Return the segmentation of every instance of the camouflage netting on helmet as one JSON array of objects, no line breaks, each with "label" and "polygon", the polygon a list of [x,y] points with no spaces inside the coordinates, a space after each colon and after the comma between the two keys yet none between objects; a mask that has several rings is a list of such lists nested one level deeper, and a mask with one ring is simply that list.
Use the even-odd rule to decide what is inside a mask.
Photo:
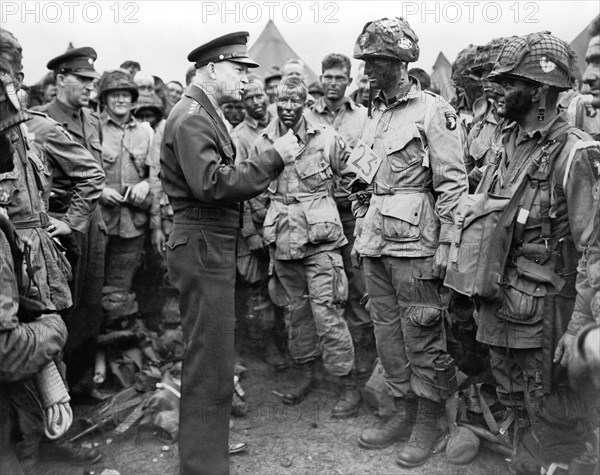
[{"label": "camouflage netting on helmet", "polygon": [[138,99],[136,104],[132,109],[135,115],[139,110],[146,108],[153,109],[158,115],[162,116],[163,104],[159,97],[153,92],[146,94],[141,94]]},{"label": "camouflage netting on helmet", "polygon": [[517,38],[505,45],[488,79],[497,81],[501,77],[514,77],[537,82],[543,84],[560,89],[567,89],[571,87],[570,77],[575,58],[575,53],[567,43],[545,31]]},{"label": "camouflage netting on helmet", "polygon": [[471,69],[478,54],[481,47],[471,44],[459,52],[452,66],[452,71],[451,78],[456,85],[463,87],[478,79],[472,75]]},{"label": "camouflage netting on helmet", "polygon": [[366,23],[356,42],[354,49],[354,58],[363,60],[369,58],[386,58],[399,60],[405,62],[414,62],[418,60],[419,54],[418,37],[407,22],[402,17],[396,17],[390,19],[386,18]]},{"label": "camouflage netting on helmet", "polygon": [[104,99],[105,95],[110,92],[122,90],[130,92],[132,95],[132,101],[135,102],[139,95],[139,90],[137,85],[131,78],[130,74],[125,69],[115,69],[117,70],[108,71],[103,74],[99,82],[99,96]]},{"label": "camouflage netting on helmet", "polygon": [[477,48],[477,52],[471,68],[472,73],[476,76],[484,78],[492,71],[494,65],[497,61],[504,46],[510,42],[518,38],[517,36],[511,36],[509,37],[505,37],[495,38],[486,44]]}]

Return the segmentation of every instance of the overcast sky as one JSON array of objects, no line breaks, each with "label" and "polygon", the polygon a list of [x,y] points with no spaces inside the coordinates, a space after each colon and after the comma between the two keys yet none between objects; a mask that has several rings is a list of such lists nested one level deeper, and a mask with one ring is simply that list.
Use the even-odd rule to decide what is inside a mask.
[{"label": "overcast sky", "polygon": [[281,0],[248,2],[194,1],[45,1],[29,2],[2,0],[0,4],[0,24],[15,34],[23,46],[26,83],[33,83],[47,73],[46,64],[49,59],[65,51],[70,41],[77,47],[92,46],[98,53],[97,70],[116,68],[125,59],[139,60],[144,71],[160,76],[165,81],[176,79],[183,82],[188,63],[185,57],[192,49],[222,34],[242,30],[250,32],[250,46],[271,17],[292,48],[316,71],[320,73],[320,59],[329,52],[337,52],[352,56],[354,43],[366,21],[390,16],[405,16],[420,38],[421,56],[417,65],[429,72],[440,50],[452,61],[460,50],[470,43],[482,45],[494,37],[548,30],[567,41],[572,41],[600,11],[600,1],[492,1],[478,0],[425,2],[419,1],[291,1]]}]

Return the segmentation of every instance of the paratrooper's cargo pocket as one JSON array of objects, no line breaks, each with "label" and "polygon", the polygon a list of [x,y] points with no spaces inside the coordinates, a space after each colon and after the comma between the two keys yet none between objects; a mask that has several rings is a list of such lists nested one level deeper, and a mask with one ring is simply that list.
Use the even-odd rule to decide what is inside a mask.
[{"label": "paratrooper's cargo pocket", "polygon": [[416,199],[390,200],[385,200],[381,207],[383,236],[386,240],[398,242],[407,242],[416,241],[421,238],[421,230],[419,225],[421,220],[422,200],[418,193],[414,195]]},{"label": "paratrooper's cargo pocket", "polygon": [[315,244],[334,242],[342,237],[343,230],[337,209],[332,207],[322,208],[309,210],[305,212],[308,226],[308,239],[310,243]]},{"label": "paratrooper's cargo pocket", "polygon": [[533,282],[524,278],[519,275],[517,269],[512,267],[507,269],[506,274],[506,283],[503,289],[502,305],[497,311],[498,316],[512,322],[523,324],[535,324],[544,318],[544,298],[547,292],[546,286],[542,283]]}]

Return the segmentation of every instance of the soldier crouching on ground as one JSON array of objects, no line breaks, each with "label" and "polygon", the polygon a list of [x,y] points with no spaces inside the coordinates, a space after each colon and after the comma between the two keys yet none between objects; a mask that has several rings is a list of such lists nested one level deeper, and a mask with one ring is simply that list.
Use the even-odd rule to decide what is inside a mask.
[{"label": "soldier crouching on ground", "polygon": [[418,37],[403,18],[386,18],[366,24],[356,43],[354,58],[366,60],[365,69],[373,88],[381,90],[372,104],[372,117],[368,120],[361,138],[372,157],[370,164],[375,171],[365,193],[373,193],[369,201],[355,206],[358,234],[354,249],[363,259],[365,283],[371,302],[370,312],[374,323],[377,350],[385,371],[385,381],[395,399],[397,412],[382,428],[365,430],[359,437],[359,446],[372,449],[384,448],[400,440],[410,439],[398,454],[397,463],[407,467],[419,466],[427,460],[440,433],[437,421],[443,410],[443,402],[456,389],[454,362],[447,352],[444,324],[449,294],[443,291],[442,280],[445,272],[455,208],[467,185],[463,154],[456,113],[450,105],[439,96],[423,91],[408,79],[407,64],[419,58]]},{"label": "soldier crouching on ground", "polygon": [[354,176],[347,166],[348,150],[340,136],[330,126],[314,124],[302,116],[309,90],[304,82],[296,78],[282,80],[278,88],[278,97],[276,103],[278,118],[272,121],[255,142],[253,153],[259,154],[270,147],[273,142],[291,130],[299,137],[301,148],[293,163],[286,166],[281,176],[270,185],[271,201],[263,226],[263,239],[271,246],[274,270],[289,299],[285,315],[290,353],[301,369],[302,377],[300,384],[284,394],[283,403],[298,404],[309,392],[313,383],[315,360],[321,353],[326,371],[339,379],[343,392],[332,412],[332,417],[349,417],[357,414],[360,395],[356,386],[354,370],[354,348],[347,324],[343,316],[348,290],[340,248],[347,243],[334,198],[336,185],[345,188]]}]

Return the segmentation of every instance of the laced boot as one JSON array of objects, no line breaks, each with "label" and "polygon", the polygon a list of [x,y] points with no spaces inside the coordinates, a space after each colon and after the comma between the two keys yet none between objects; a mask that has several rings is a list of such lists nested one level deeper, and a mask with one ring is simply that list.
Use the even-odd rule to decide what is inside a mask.
[{"label": "laced boot", "polygon": [[397,463],[401,466],[410,468],[422,465],[431,456],[432,450],[440,434],[437,422],[441,412],[441,403],[436,402],[423,398],[418,398],[418,404],[416,422],[409,440],[398,455]]},{"label": "laced boot", "polygon": [[382,449],[387,447],[398,441],[404,441],[409,438],[415,421],[416,411],[416,400],[413,398],[409,399],[403,398],[396,398],[395,402],[396,408],[395,414],[385,423],[380,428],[374,429],[368,429],[362,432],[359,438],[358,442],[361,447],[368,449]]},{"label": "laced boot", "polygon": [[283,397],[283,403],[286,404],[291,405],[300,403],[310,391],[312,387],[314,379],[314,363],[311,361],[299,365],[301,375],[298,385],[286,392]]},{"label": "laced boot", "polygon": [[288,366],[285,360],[279,351],[275,342],[272,332],[265,347],[263,357],[266,363],[268,363],[276,372],[280,372],[286,370]]},{"label": "laced boot", "polygon": [[355,416],[358,412],[358,408],[361,398],[360,392],[357,387],[355,373],[352,372],[347,375],[340,377],[340,385],[342,389],[342,393],[335,406],[330,417],[334,418],[346,418]]}]

